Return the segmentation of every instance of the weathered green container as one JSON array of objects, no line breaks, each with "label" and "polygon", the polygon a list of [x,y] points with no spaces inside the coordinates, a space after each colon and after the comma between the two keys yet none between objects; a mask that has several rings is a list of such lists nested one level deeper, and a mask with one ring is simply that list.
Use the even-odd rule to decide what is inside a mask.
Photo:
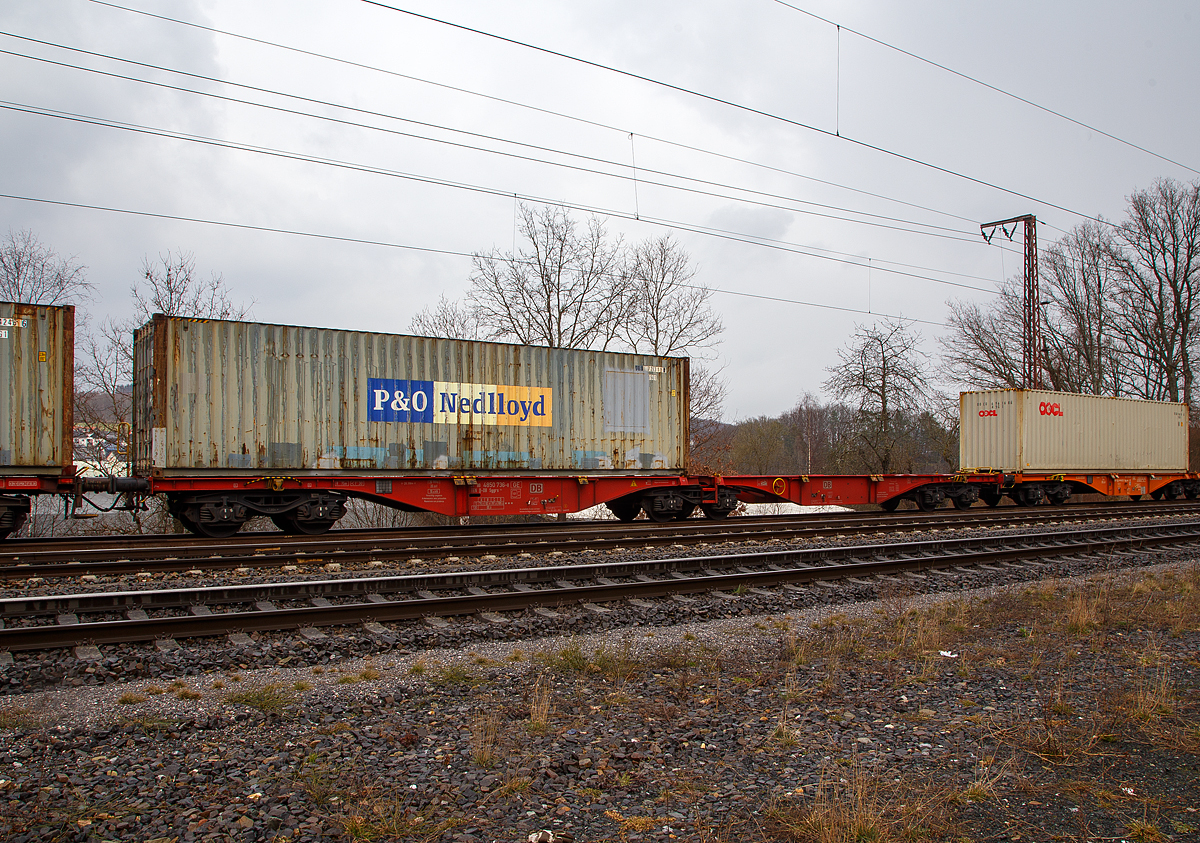
[{"label": "weathered green container", "polygon": [[74,307],[0,302],[0,468],[0,476],[58,474],[73,465],[74,323]]},{"label": "weathered green container", "polygon": [[688,429],[688,359],[229,321],[184,319],[158,315],[135,333],[134,471],[142,476],[208,472],[261,474],[528,472],[580,473],[612,470],[659,473],[686,472]]}]

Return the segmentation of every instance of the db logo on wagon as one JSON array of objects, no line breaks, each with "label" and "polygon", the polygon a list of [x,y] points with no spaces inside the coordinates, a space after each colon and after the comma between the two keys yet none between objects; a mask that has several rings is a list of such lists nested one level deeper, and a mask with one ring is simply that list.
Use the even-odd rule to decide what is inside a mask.
[{"label": "db logo on wagon", "polygon": [[989,410],[980,410],[978,413],[979,417],[995,417],[999,415],[995,409]]},{"label": "db logo on wagon", "polygon": [[1042,416],[1063,416],[1064,414],[1059,403],[1053,403],[1043,402],[1039,404],[1039,411]]}]

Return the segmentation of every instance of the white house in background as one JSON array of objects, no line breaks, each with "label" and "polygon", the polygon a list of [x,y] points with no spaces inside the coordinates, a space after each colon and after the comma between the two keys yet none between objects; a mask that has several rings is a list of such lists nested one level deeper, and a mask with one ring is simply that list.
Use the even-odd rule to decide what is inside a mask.
[{"label": "white house in background", "polygon": [[81,476],[89,476],[93,477],[104,476],[125,476],[127,472],[127,462],[122,458],[118,458],[115,452],[105,453],[103,460],[98,463],[93,460],[75,460],[76,475]]}]

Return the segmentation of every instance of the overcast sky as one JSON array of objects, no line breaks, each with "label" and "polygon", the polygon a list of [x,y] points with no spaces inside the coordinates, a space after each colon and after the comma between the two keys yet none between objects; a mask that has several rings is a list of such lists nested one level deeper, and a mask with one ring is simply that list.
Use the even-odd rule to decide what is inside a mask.
[{"label": "overcast sky", "polygon": [[[31,228],[46,244],[86,265],[96,296],[82,305],[92,321],[130,315],[129,288],[145,258],[178,249],[193,252],[201,273],[218,272],[256,320],[403,333],[417,310],[467,291],[471,251],[513,247],[515,201],[557,202],[606,214],[610,233],[635,241],[672,231],[694,259],[697,281],[723,291],[712,299],[727,325],[718,356],[729,382],[728,420],[783,412],[806,391],[817,393],[854,327],[886,314],[914,320],[934,358],[950,298],[988,301],[1001,277],[1019,272],[1021,243],[986,246],[979,223],[1033,212],[1043,247],[1092,214],[1119,220],[1128,195],[1162,176],[1191,182],[1199,169],[1200,10],[1194,2],[1006,2],[787,0],[656,2],[387,0],[396,7],[645,77],[662,85],[355,0],[115,0],[121,6],[206,27],[188,26],[88,0],[0,1],[0,194],[350,239],[338,240],[0,198],[0,232]],[[1094,131],[928,64],[932,61],[1099,130]]]}]

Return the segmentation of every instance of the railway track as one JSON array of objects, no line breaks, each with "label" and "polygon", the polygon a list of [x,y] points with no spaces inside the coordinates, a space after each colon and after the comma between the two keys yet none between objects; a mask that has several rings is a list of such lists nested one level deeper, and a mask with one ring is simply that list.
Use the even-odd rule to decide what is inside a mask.
[{"label": "railway track", "polygon": [[798,589],[815,582],[905,575],[958,577],[984,566],[1039,566],[1044,559],[1150,552],[1156,549],[1200,544],[1200,519],[1146,527],[1112,526],[1023,534],[725,554],[695,557],[402,576],[337,579],[0,599],[0,650],[38,650],[89,644],[134,642],[220,635],[250,631],[300,629],[312,632],[321,626],[369,624],[471,614],[497,624],[506,622],[501,612],[554,612],[570,606],[601,613],[605,603],[659,599],[689,600],[688,594],[709,593],[726,596],[777,589]]},{"label": "railway track", "polygon": [[376,532],[340,531],[320,537],[296,537],[275,533],[246,534],[218,542],[160,536],[42,542],[9,542],[0,552],[0,582],[25,579],[177,572],[200,568],[214,570],[278,568],[334,562],[361,565],[398,560],[418,554],[492,556],[686,544],[708,544],[770,539],[792,541],[857,532],[892,532],[989,527],[1195,515],[1200,512],[1200,503],[1170,502],[1033,507],[975,508],[967,511],[834,513],[817,515],[752,517],[713,521],[698,519],[676,522],[555,522],[535,525],[517,524]]}]

